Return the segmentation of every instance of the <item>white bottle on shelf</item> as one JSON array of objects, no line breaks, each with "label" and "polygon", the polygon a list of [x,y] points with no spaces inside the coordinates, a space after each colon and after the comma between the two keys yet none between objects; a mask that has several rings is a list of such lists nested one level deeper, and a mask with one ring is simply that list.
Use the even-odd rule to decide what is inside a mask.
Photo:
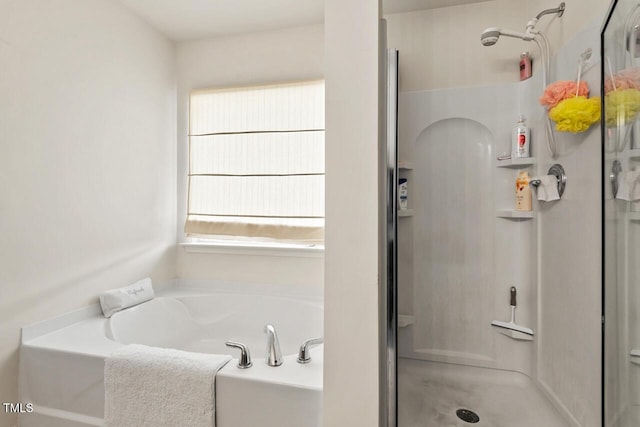
[{"label": "white bottle on shelf", "polygon": [[530,129],[526,126],[525,121],[525,116],[520,115],[516,126],[513,130],[512,135],[512,158],[525,158],[530,157]]},{"label": "white bottle on shelf", "polygon": [[408,180],[405,178],[400,178],[399,181],[398,195],[399,197],[399,210],[407,210],[408,206]]}]

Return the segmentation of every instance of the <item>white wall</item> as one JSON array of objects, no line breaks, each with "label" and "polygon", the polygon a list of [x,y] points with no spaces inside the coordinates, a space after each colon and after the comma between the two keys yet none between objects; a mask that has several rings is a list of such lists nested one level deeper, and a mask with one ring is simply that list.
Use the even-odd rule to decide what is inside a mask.
[{"label": "white wall", "polygon": [[[18,349],[21,326],[95,302],[100,290],[121,286],[148,275],[157,282],[174,278],[176,162],[174,46],[116,2],[108,0],[59,0],[55,2],[32,0],[0,0],[0,176],[0,400],[4,402],[17,402]],[[0,411],[0,426],[7,427],[16,419]]]},{"label": "white wall", "polygon": [[[400,49],[400,91],[408,91],[507,83],[517,81],[519,77],[519,60],[521,51],[529,51],[534,59],[534,67],[537,72],[539,53],[535,44],[512,38],[502,37],[493,47],[484,47],[480,42],[480,35],[485,28],[492,27],[508,28],[517,31],[524,31],[527,22],[544,9],[557,7],[560,2],[556,0],[495,0],[486,2],[414,12],[387,15],[389,38],[389,47]],[[551,15],[541,18],[539,27],[549,38],[553,53],[596,17],[601,16],[610,2],[606,0],[566,0],[566,11],[560,19]]]},{"label": "white wall", "polygon": [[[324,74],[324,32],[322,24],[304,27],[178,43],[177,48],[178,88],[178,118],[177,122],[178,160],[178,185],[177,238],[180,243],[186,240],[183,231],[186,216],[188,159],[188,104],[190,90],[217,87],[228,87],[323,78]],[[177,254],[178,276],[183,279],[218,280],[231,282],[272,283],[322,287],[323,281],[323,259],[230,254],[188,253],[179,247]]]},{"label": "white wall", "polygon": [[[501,334],[490,325],[492,320],[509,320],[509,287],[515,284],[518,292],[518,324],[535,329],[536,297],[536,220],[518,221],[496,217],[496,211],[515,209],[513,188],[518,170],[496,167],[495,156],[507,146],[518,112],[531,118],[541,83],[538,77],[522,82],[498,85],[401,93],[399,100],[399,131],[400,158],[414,162],[414,169],[406,172],[410,189],[409,205],[416,208],[413,217],[400,218],[398,227],[399,255],[399,313],[415,315],[415,325],[399,330],[399,353],[401,357],[510,370],[532,375],[533,342],[516,341]],[[492,108],[486,108],[487,99],[493,99]]]},{"label": "white wall", "polygon": [[[552,160],[546,150],[537,150],[538,174],[544,174],[553,163],[561,163],[567,173],[567,187],[561,201],[539,205],[539,272],[537,366],[536,377],[542,387],[572,419],[575,425],[586,427],[600,426],[601,378],[601,274],[602,270],[601,217],[601,150],[600,127],[595,125],[589,131],[577,135],[557,132],[558,157]],[[579,33],[562,48],[556,62],[556,76],[574,75],[579,54],[587,48],[593,49],[593,66],[583,76],[595,97],[600,93],[599,34],[601,20],[594,20],[584,32]]]},{"label": "white wall", "polygon": [[325,311],[324,400],[324,425],[328,427],[345,426],[371,427],[378,425],[378,241],[378,106],[378,65],[379,5],[369,0],[325,0],[326,57],[326,192],[329,196],[326,201]]}]

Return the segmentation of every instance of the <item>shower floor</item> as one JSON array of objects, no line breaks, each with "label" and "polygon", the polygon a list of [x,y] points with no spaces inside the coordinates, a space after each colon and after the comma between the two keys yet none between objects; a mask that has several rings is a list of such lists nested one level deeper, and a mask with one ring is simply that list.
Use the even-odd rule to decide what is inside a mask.
[{"label": "shower floor", "polygon": [[[465,427],[469,426],[484,427],[569,427],[569,425],[539,391],[528,377],[519,373],[489,369],[400,358],[398,365],[398,407],[399,427]],[[456,411],[461,408],[471,410],[479,416],[480,422],[468,423],[461,420],[456,416]]]}]

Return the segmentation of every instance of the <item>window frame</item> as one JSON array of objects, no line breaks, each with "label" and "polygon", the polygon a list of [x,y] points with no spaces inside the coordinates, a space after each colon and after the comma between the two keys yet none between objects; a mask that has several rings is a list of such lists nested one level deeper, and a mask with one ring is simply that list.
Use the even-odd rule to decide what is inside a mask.
[{"label": "window frame", "polygon": [[[182,235],[184,240],[178,244],[188,253],[209,253],[272,256],[289,256],[307,258],[324,258],[324,241],[315,243],[302,242],[296,242],[284,239],[280,240],[261,237],[239,236],[235,239],[231,236],[212,235],[192,234],[185,232],[183,227]],[[254,87],[263,87],[283,85],[292,85],[322,81],[324,86],[324,77],[312,79],[258,83],[250,85],[240,85],[194,89],[189,91],[187,122],[187,172],[185,225],[189,218],[190,189],[191,167],[191,100],[194,93],[219,90],[224,91]]]}]

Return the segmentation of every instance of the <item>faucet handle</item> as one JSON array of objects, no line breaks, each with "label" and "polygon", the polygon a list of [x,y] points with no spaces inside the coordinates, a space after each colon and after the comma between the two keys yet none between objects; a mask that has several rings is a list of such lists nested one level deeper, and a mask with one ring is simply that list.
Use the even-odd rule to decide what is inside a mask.
[{"label": "faucet handle", "polygon": [[239,349],[241,353],[239,361],[237,367],[240,369],[246,369],[252,366],[252,363],[249,348],[244,344],[239,342],[233,341],[227,341],[225,344],[226,346]]},{"label": "faucet handle", "polygon": [[323,337],[319,337],[310,339],[304,341],[300,348],[297,360],[298,363],[305,364],[311,362],[310,352],[310,348],[317,345],[322,344],[324,341]]}]

